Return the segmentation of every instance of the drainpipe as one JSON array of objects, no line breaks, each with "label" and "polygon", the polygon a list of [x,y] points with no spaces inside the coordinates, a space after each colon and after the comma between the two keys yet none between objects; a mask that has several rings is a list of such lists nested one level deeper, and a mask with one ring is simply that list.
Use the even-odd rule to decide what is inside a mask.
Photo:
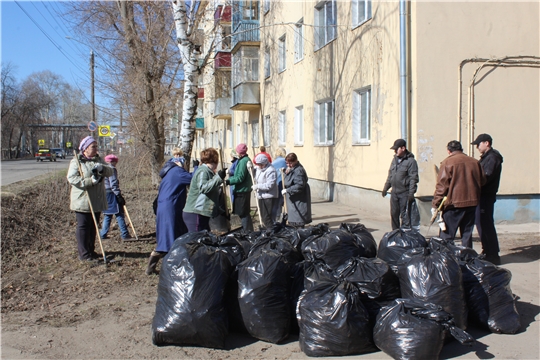
[{"label": "drainpipe", "polygon": [[400,24],[400,87],[401,131],[401,137],[407,141],[408,141],[408,103],[407,80],[407,30],[407,0],[399,0]]}]

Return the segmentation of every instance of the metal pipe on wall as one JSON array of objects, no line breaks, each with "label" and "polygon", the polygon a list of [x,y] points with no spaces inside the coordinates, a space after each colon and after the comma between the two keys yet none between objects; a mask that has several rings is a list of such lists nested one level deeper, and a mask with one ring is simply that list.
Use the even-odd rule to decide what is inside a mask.
[{"label": "metal pipe on wall", "polygon": [[400,109],[401,137],[407,141],[408,141],[408,102],[407,79],[407,28],[407,0],[400,0],[399,4],[400,20]]}]

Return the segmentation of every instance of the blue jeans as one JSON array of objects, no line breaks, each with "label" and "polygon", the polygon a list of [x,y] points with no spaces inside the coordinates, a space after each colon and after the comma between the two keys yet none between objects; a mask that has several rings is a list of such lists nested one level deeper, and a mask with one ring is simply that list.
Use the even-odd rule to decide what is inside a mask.
[{"label": "blue jeans", "polygon": [[106,237],[107,233],[108,233],[113,216],[116,216],[116,218],[121,234],[121,238],[126,238],[130,236],[129,232],[126,225],[124,217],[124,213],[119,213],[115,215],[111,214],[104,214],[104,218],[101,231],[100,230],[100,235],[102,238]]}]

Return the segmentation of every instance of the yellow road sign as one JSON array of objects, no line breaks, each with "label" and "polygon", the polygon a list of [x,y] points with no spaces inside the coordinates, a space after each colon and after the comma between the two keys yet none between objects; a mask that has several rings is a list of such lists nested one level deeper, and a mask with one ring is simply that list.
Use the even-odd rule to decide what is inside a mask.
[{"label": "yellow road sign", "polygon": [[110,136],[111,132],[110,127],[110,125],[102,125],[100,126],[99,127],[99,136],[103,137],[106,136]]},{"label": "yellow road sign", "polygon": [[38,142],[38,146],[44,146],[45,144],[45,140],[43,139],[39,139]]}]

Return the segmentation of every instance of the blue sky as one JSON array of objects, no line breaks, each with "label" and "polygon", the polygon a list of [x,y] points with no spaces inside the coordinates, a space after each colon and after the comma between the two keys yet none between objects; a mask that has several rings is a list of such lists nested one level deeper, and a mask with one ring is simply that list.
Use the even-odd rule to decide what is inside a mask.
[{"label": "blue sky", "polygon": [[[21,81],[34,72],[49,70],[62,76],[65,81],[76,87],[82,89],[88,97],[90,90],[90,70],[89,65],[90,49],[74,40],[67,39],[71,34],[56,12],[62,9],[62,2],[56,1],[12,1],[0,0],[1,18],[1,56],[2,64],[10,62],[17,67],[15,74],[16,78]],[[96,93],[96,104],[100,95]]]}]

